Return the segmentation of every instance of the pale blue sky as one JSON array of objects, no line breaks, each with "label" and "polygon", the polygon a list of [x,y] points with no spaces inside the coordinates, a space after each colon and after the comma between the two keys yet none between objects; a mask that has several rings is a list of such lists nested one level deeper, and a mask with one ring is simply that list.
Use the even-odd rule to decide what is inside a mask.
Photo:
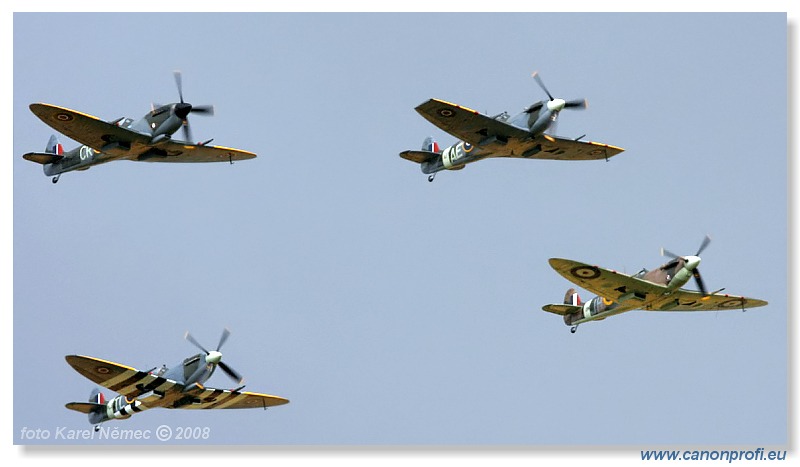
[{"label": "pale blue sky", "polygon": [[[786,15],[779,14],[15,14],[14,19],[14,443],[22,427],[89,427],[84,416],[64,409],[64,402],[86,399],[94,385],[66,365],[64,354],[82,353],[142,368],[174,364],[195,351],[182,337],[186,330],[211,347],[225,325],[234,332],[225,347],[225,361],[245,376],[249,390],[288,397],[291,404],[264,411],[150,411],[118,424],[122,428],[154,429],[162,424],[212,427],[214,444],[611,446],[697,444],[763,445],[787,443],[787,115]],[[27,110],[32,101],[62,105],[106,119],[143,116],[151,103],[176,101],[172,70],[182,69],[186,101],[217,106],[214,118],[191,117],[195,138],[257,152],[259,158],[231,165],[177,165],[118,162],[63,176],[56,186],[21,154],[43,149],[52,131]],[[485,161],[427,182],[417,166],[396,156],[431,135],[447,146],[455,140],[414,113],[414,106],[433,96],[489,113],[514,112],[545,96],[529,75],[536,69],[557,97],[589,99],[588,111],[562,113],[558,133],[625,147],[626,151],[609,162]],[[541,311],[542,304],[560,301],[570,284],[549,268],[547,258],[564,257],[631,272],[660,265],[659,247],[692,254],[706,233],[714,239],[701,265],[707,288],[769,300],[770,306],[742,313],[633,313],[582,326],[574,336],[558,317]],[[208,385],[230,387],[221,372]]]}]

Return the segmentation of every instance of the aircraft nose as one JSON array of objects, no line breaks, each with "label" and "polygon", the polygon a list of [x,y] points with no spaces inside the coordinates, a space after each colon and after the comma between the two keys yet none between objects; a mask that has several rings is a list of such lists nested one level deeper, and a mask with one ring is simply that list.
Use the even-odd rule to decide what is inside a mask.
[{"label": "aircraft nose", "polygon": [[221,360],[222,356],[221,352],[217,351],[211,351],[206,355],[205,359],[207,363],[214,364],[218,364]]},{"label": "aircraft nose", "polygon": [[688,256],[686,257],[685,258],[685,266],[688,270],[693,271],[698,267],[701,261],[700,257],[696,256]]},{"label": "aircraft nose", "polygon": [[176,116],[181,119],[184,120],[192,110],[192,104],[182,102],[175,105],[175,109],[174,111]]},{"label": "aircraft nose", "polygon": [[567,102],[563,99],[557,98],[550,101],[548,101],[547,106],[548,110],[553,111],[560,111],[565,107],[566,103]]}]

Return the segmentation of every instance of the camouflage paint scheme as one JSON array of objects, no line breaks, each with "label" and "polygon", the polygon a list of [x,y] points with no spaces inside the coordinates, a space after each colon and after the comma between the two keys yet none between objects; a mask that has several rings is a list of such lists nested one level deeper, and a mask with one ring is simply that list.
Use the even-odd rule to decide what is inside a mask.
[{"label": "camouflage paint scheme", "polygon": [[[290,401],[278,396],[242,391],[244,385],[234,389],[217,389],[203,386],[218,366],[241,385],[242,377],[221,361],[222,355],[219,350],[229,334],[226,329],[216,350],[208,351],[197,344],[204,352],[190,356],[172,368],[163,367],[158,371],[141,371],[128,366],[88,356],[70,355],[65,357],[68,364],[85,377],[99,385],[120,394],[108,401],[97,388],[90,393],[89,402],[73,402],[66,404],[66,408],[87,414],[90,422],[96,424],[115,419],[126,419],[139,412],[158,407],[173,409],[223,409],[264,408],[286,404]],[[187,333],[187,339],[196,343]]]},{"label": "camouflage paint scheme", "polygon": [[107,122],[93,116],[63,107],[41,103],[34,103],[29,106],[30,110],[45,123],[60,133],[83,145],[65,153],[55,134],[51,137],[43,153],[35,152],[24,154],[23,159],[42,164],[45,175],[53,177],[53,184],[58,181],[60,174],[76,170],[86,170],[93,166],[116,160],[159,162],[231,162],[255,158],[257,154],[237,149],[209,145],[211,140],[195,144],[188,141],[172,140],[172,134],[182,128],[186,140],[192,140],[187,119],[190,113],[213,115],[213,106],[194,106],[183,101],[180,72],[175,72],[175,78],[181,102],[164,105],[154,106],[150,112],[138,120],[123,117]]},{"label": "camouflage paint scheme", "polygon": [[567,290],[563,304],[546,304],[542,309],[547,312],[563,315],[565,324],[573,326],[572,333],[580,323],[599,320],[636,309],[651,311],[707,311],[754,308],[767,305],[766,301],[734,295],[722,294],[716,292],[709,294],[679,288],[695,276],[701,258],[696,256],[678,257],[652,271],[644,269],[633,275],[629,275],[572,260],[553,258],[549,260],[551,267],[568,280],[596,294],[597,297],[582,303],[574,288]]},{"label": "camouflage paint scheme", "polygon": [[553,97],[535,73],[534,77],[551,100],[536,102],[512,118],[506,112],[490,117],[468,108],[439,99],[431,99],[415,107],[417,112],[439,128],[461,140],[442,151],[431,136],[424,141],[421,150],[400,152],[400,157],[420,164],[422,172],[430,175],[428,179],[432,182],[436,173],[443,170],[460,170],[470,163],[492,157],[534,159],[569,160],[606,160],[622,152],[622,148],[600,143],[578,141],[582,138],[568,139],[546,134],[546,130],[553,130],[559,114],[562,110],[574,108],[581,109],[586,107],[586,100],[567,101]]}]

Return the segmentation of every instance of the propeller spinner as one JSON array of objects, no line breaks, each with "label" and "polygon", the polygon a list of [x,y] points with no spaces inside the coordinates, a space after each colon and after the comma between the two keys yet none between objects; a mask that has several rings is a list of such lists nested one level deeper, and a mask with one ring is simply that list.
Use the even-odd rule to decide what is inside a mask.
[{"label": "propeller spinner", "polygon": [[[533,105],[524,111],[529,114],[540,110],[544,106],[547,110],[549,114],[550,126],[555,127],[559,113],[564,109],[584,109],[589,105],[585,99],[579,99],[567,101],[563,99],[554,97],[547,88],[537,72],[533,72],[532,76],[545,93],[548,95],[549,101],[543,104]],[[555,128],[553,128],[551,133],[555,133]]]},{"label": "propeller spinner", "polygon": [[220,349],[227,339],[231,332],[227,329],[224,329],[217,347],[214,351],[210,351],[205,348],[187,331],[184,338],[197,347],[206,354],[205,361],[209,364],[217,365],[231,378],[239,384],[243,382],[242,376],[232,368],[220,360],[223,358]]},{"label": "propeller spinner", "polygon": [[202,105],[194,106],[184,101],[182,90],[182,73],[179,71],[174,71],[174,76],[177,89],[179,94],[180,102],[176,104],[174,109],[175,115],[183,121],[183,130],[185,139],[190,142],[192,141],[191,132],[188,117],[190,113],[213,116],[214,112],[214,108],[213,105]]},{"label": "propeller spinner", "polygon": [[692,274],[699,289],[704,296],[708,295],[707,289],[705,287],[702,277],[698,268],[701,259],[699,256],[706,248],[710,243],[711,240],[709,236],[706,236],[695,254],[690,256],[679,256],[666,249],[662,248],[661,251],[662,256],[667,256],[676,259],[682,259],[685,264],[685,268],[692,272]]}]

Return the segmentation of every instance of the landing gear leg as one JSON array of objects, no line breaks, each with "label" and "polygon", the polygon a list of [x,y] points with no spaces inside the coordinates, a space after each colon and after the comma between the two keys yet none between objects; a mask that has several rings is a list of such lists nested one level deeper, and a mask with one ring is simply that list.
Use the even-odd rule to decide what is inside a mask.
[{"label": "landing gear leg", "polygon": [[60,177],[60,173],[52,178],[52,183],[55,184],[57,183]]},{"label": "landing gear leg", "polygon": [[575,325],[570,328],[570,332],[574,334],[577,331],[578,325]]},{"label": "landing gear leg", "polygon": [[436,174],[434,173],[428,176],[428,180],[429,182],[433,182]]}]

